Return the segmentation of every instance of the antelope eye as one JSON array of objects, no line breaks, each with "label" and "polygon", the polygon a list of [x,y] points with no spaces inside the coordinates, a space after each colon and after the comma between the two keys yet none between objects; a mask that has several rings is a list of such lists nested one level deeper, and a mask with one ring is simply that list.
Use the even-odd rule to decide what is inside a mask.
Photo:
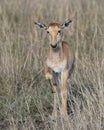
[{"label": "antelope eye", "polygon": [[58,33],[61,33],[61,30],[59,30]]}]

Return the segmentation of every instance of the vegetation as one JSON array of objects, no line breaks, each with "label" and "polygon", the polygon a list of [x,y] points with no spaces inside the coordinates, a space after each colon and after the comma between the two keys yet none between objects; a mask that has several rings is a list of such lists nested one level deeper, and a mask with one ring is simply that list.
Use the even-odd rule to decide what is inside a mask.
[{"label": "vegetation", "polygon": [[[0,0],[0,130],[67,130],[104,130],[104,1],[102,0],[62,0],[43,0]],[[53,96],[51,93],[49,85],[45,79],[44,73],[45,57],[46,51],[49,44],[46,32],[41,30],[34,26],[34,21],[39,21],[45,24],[52,22],[57,22],[62,23],[68,19],[72,19],[73,21],[69,28],[65,29],[63,33],[64,35],[63,39],[66,40],[75,52],[76,61],[75,64],[75,69],[70,81],[68,84],[68,104],[69,120],[63,121],[57,121],[57,123],[52,122],[50,119],[53,103]]]}]

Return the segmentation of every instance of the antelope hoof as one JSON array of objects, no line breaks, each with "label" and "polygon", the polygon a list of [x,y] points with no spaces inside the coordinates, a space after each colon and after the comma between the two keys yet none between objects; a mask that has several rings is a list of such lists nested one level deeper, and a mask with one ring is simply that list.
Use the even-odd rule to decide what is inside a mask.
[{"label": "antelope hoof", "polygon": [[53,93],[56,93],[55,89],[54,88],[50,91]]},{"label": "antelope hoof", "polygon": [[56,121],[57,116],[57,112],[53,110],[52,115],[51,117],[52,121]]}]

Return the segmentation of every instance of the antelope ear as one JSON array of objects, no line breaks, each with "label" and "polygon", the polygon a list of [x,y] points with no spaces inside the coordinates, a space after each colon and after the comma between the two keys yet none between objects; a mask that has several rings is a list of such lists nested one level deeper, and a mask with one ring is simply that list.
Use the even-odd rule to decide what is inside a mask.
[{"label": "antelope ear", "polygon": [[61,25],[61,29],[65,29],[64,28],[69,26],[69,25],[72,21],[73,20],[69,20],[67,21]]},{"label": "antelope ear", "polygon": [[35,26],[36,25],[42,29],[47,30],[47,26],[38,22],[34,22]]}]

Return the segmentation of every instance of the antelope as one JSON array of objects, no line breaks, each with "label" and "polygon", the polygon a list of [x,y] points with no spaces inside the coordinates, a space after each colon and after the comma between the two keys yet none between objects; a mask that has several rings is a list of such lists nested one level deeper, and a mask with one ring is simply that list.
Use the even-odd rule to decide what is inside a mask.
[{"label": "antelope", "polygon": [[45,76],[48,81],[49,81],[51,88],[51,90],[54,95],[54,102],[52,116],[54,118],[58,117],[57,116],[57,95],[56,97],[57,87],[59,83],[58,80],[59,73],[61,75],[61,79],[60,82],[61,86],[60,90],[61,96],[61,114],[63,115],[67,115],[67,87],[66,85],[67,81],[71,74],[73,70],[74,66],[74,60],[75,60],[73,51],[72,50],[68,45],[68,43],[62,40],[62,30],[67,27],[69,26],[69,24],[73,21],[69,20],[62,24],[56,23],[51,23],[47,26],[38,22],[34,22],[34,24],[38,26],[40,28],[47,31],[47,32],[49,36],[49,42],[50,40],[48,51],[47,49],[47,54],[45,70]]}]

